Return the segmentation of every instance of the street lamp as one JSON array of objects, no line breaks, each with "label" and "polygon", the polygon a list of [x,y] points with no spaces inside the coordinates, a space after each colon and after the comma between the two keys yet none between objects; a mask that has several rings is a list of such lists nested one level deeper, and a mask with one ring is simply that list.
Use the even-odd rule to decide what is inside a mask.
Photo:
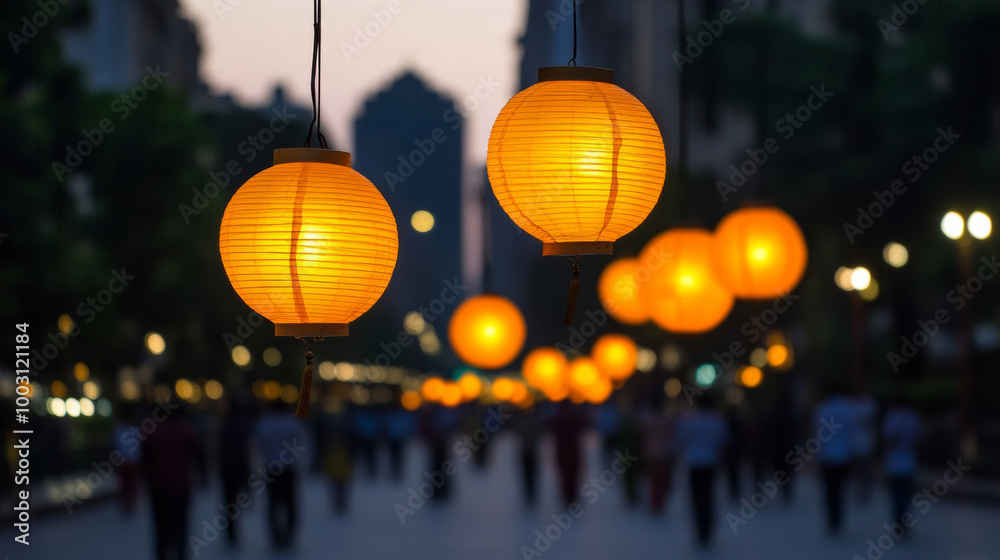
[{"label": "street lamp", "polygon": [[[960,444],[963,457],[971,458],[975,453],[976,444],[971,422],[971,352],[972,324],[971,305],[964,305],[960,311],[959,376],[957,390]],[[974,240],[985,240],[990,236],[992,229],[991,218],[983,211],[973,211],[966,220],[957,211],[948,211],[941,220],[941,229],[945,236],[956,241],[957,266],[959,279],[963,282],[972,276],[971,267]]]},{"label": "street lamp", "polygon": [[863,389],[865,323],[865,315],[864,302],[874,300],[878,293],[878,284],[872,276],[870,271],[864,267],[839,267],[835,274],[835,282],[838,287],[846,292],[857,292],[857,297],[849,297],[851,309],[852,327],[852,365],[851,369],[852,381],[855,392],[860,394]]}]

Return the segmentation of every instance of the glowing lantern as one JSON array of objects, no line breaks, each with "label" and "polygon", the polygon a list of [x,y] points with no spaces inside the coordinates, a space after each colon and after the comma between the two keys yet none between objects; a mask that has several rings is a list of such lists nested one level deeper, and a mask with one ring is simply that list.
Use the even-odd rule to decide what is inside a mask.
[{"label": "glowing lantern", "polygon": [[769,207],[747,207],[735,211],[726,216],[716,228],[713,254],[715,270],[720,280],[736,297],[750,299],[768,299],[791,291],[799,282],[804,272],[807,260],[807,247],[801,231],[794,219],[780,209]]},{"label": "glowing lantern", "polygon": [[507,299],[496,295],[480,295],[465,301],[455,311],[451,318],[448,331],[449,340],[455,353],[467,364],[484,369],[495,369],[503,367],[512,361],[522,349],[526,335],[526,324],[520,311],[514,303]]},{"label": "glowing lantern", "polygon": [[443,382],[440,403],[444,406],[450,408],[455,407],[462,403],[463,397],[462,392],[458,384],[452,381]]},{"label": "glowing lantern", "polygon": [[600,404],[606,401],[610,396],[613,389],[610,380],[602,377],[592,384],[585,388],[583,395],[584,400],[593,404]]},{"label": "glowing lantern", "polygon": [[733,296],[715,276],[711,264],[712,233],[699,228],[676,228],[660,234],[651,240],[644,248],[640,258],[644,261],[660,254],[663,262],[640,287],[640,294],[654,322],[665,330],[683,333],[698,333],[707,331],[718,325],[728,314],[733,304]]},{"label": "glowing lantern", "polygon": [[[396,225],[390,208],[373,184],[350,167],[350,154],[326,149],[297,148],[274,150],[274,165],[252,177],[234,194],[225,211],[220,228],[220,253],[228,278],[239,296],[255,311],[274,323],[276,336],[315,337],[342,336],[348,333],[348,324],[369,309],[383,293],[395,267],[398,244]],[[297,416],[307,415],[312,369],[312,352],[307,352]]]},{"label": "glowing lantern", "polygon": [[408,390],[402,393],[400,397],[400,402],[404,409],[410,411],[416,410],[422,402],[418,391]]},{"label": "glowing lantern", "polygon": [[251,308],[274,323],[276,335],[313,336],[347,335],[348,324],[370,308],[385,290],[396,263],[398,240],[395,221],[387,203],[372,183],[350,168],[350,154],[330,150],[308,149],[275,149],[273,166],[255,175],[236,192],[226,208],[220,231],[220,251],[227,275],[238,294]]},{"label": "glowing lantern", "polygon": [[428,378],[422,383],[419,396],[425,401],[430,402],[436,402],[441,400],[445,387],[444,381],[441,378],[435,377]]},{"label": "glowing lantern", "polygon": [[515,385],[513,380],[505,377],[499,377],[493,381],[491,388],[492,392],[494,398],[500,401],[508,401],[514,396],[515,390]]},{"label": "glowing lantern", "polygon": [[487,159],[489,178],[498,202],[518,226],[543,242],[543,255],[611,253],[613,242],[639,225],[655,205],[663,185],[666,169],[665,153],[659,129],[646,108],[629,93],[613,84],[613,71],[599,68],[568,66],[538,69],[538,83],[519,93],[506,104],[495,121],[489,141]]},{"label": "glowing lantern", "polygon": [[612,262],[604,268],[599,279],[598,290],[600,301],[606,312],[619,322],[630,325],[638,325],[649,321],[649,313],[642,303],[639,293],[639,287],[636,276],[636,272],[640,264],[638,259],[632,258],[622,258]]},{"label": "glowing lantern", "polygon": [[541,347],[533,350],[527,354],[522,365],[522,374],[529,385],[539,390],[547,393],[552,390],[557,389],[564,384],[564,380],[567,364],[567,360],[561,351],[553,347]]},{"label": "glowing lantern", "polygon": [[600,337],[595,343],[592,349],[591,354],[600,372],[605,376],[613,380],[625,380],[635,372],[638,356],[638,349],[635,343],[629,337],[618,334],[607,334]]},{"label": "glowing lantern", "polygon": [[466,372],[458,379],[457,383],[464,401],[470,401],[478,397],[483,389],[483,384],[479,377],[475,374],[470,372]]},{"label": "glowing lantern", "polygon": [[599,370],[594,360],[589,357],[581,357],[574,360],[569,364],[568,375],[568,388],[572,402],[582,402],[587,400],[588,391],[591,391],[593,386],[601,383],[604,379]]}]

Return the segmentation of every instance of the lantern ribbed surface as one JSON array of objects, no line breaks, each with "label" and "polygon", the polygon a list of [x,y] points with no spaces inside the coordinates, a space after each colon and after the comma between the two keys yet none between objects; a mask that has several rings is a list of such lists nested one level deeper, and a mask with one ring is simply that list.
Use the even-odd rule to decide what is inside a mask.
[{"label": "lantern ribbed surface", "polygon": [[749,299],[767,299],[776,297],[791,291],[801,279],[807,263],[807,248],[802,232],[794,219],[782,210],[772,207],[747,207],[735,211],[726,216],[715,229],[714,263],[718,277],[737,297]]},{"label": "lantern ribbed surface", "polygon": [[650,262],[658,256],[663,262],[640,287],[640,293],[653,321],[664,330],[681,333],[698,333],[710,330],[719,324],[728,314],[732,307],[734,299],[730,291],[715,276],[711,260],[713,237],[711,232],[698,228],[675,228],[662,233],[650,240],[644,248],[640,257],[642,262]]},{"label": "lantern ribbed surface", "polygon": [[387,203],[372,183],[347,165],[303,161],[278,164],[255,175],[236,192],[225,210],[220,233],[220,251],[227,276],[240,297],[254,310],[277,325],[302,324],[347,324],[368,310],[383,293],[391,277],[397,259],[398,239],[395,220]]},{"label": "lantern ribbed surface", "polygon": [[[492,188],[501,206],[517,225],[544,243],[612,242],[631,231],[643,221],[656,203],[663,186],[666,169],[665,154],[660,130],[646,108],[632,95],[611,83],[599,81],[555,79],[536,84],[519,93],[505,105],[494,124],[489,141],[487,165]],[[563,70],[570,76],[576,67]]]}]

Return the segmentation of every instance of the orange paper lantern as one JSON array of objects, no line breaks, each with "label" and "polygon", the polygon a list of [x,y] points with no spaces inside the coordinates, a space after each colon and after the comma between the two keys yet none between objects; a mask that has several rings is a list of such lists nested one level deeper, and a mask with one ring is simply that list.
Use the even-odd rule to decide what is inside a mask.
[{"label": "orange paper lantern", "polygon": [[522,314],[515,304],[508,299],[497,295],[480,295],[469,299],[462,303],[453,314],[449,324],[448,333],[449,340],[454,351],[465,363],[483,369],[498,369],[508,364],[521,352],[526,336],[526,325]]},{"label": "orange paper lantern", "polygon": [[778,208],[770,207],[747,207],[735,211],[726,216],[716,228],[713,254],[716,273],[720,280],[736,297],[748,299],[770,299],[789,292],[798,284],[804,272],[807,260],[807,248],[802,232],[793,218]]},{"label": "orange paper lantern", "polygon": [[634,341],[625,335],[615,334],[607,334],[600,337],[595,343],[591,351],[591,355],[602,374],[613,380],[620,381],[628,378],[636,371],[638,348]]},{"label": "orange paper lantern", "polygon": [[[612,262],[604,268],[599,279],[598,292],[601,304],[610,316],[622,323],[630,325],[638,325],[649,321],[649,314],[639,295],[639,279],[635,278],[640,265],[639,260],[634,258],[621,258]],[[642,281],[650,271],[644,269]]]},{"label": "orange paper lantern", "polygon": [[613,242],[639,225],[655,205],[663,186],[666,168],[665,152],[659,129],[646,108],[629,93],[613,84],[613,72],[604,68],[573,67],[539,68],[538,83],[519,93],[507,103],[495,121],[489,141],[487,165],[492,188],[501,206],[519,227],[543,242],[543,255],[611,254]]},{"label": "orange paper lantern", "polygon": [[303,149],[275,149],[273,166],[253,176],[234,195],[225,210],[220,232],[220,252],[228,278],[239,295],[251,308],[275,324],[275,335],[314,336],[346,335],[349,323],[369,309],[386,289],[396,263],[398,242],[395,220],[387,203],[371,182],[350,167],[350,154],[331,150]]},{"label": "orange paper lantern", "polygon": [[546,393],[559,390],[565,383],[565,377],[567,365],[567,360],[561,351],[553,347],[539,347],[528,353],[522,364],[522,374],[527,383],[531,386]]},{"label": "orange paper lantern", "polygon": [[644,248],[640,258],[644,261],[660,254],[663,263],[640,287],[640,294],[650,313],[652,320],[664,330],[681,333],[698,333],[707,331],[718,325],[728,314],[734,302],[732,294],[715,276],[711,262],[712,234],[706,230],[698,228],[676,228],[662,233],[652,239]]}]

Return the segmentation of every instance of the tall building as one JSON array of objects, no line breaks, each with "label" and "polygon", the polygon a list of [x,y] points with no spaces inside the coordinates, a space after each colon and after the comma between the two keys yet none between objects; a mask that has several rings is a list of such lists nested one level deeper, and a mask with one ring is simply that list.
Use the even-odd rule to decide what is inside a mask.
[{"label": "tall building", "polygon": [[394,276],[382,299],[400,326],[407,312],[425,308],[425,317],[444,342],[446,336],[447,322],[458,303],[470,294],[461,288],[461,200],[463,121],[452,100],[433,90],[417,75],[407,72],[368,99],[355,122],[353,166],[376,185],[388,202],[396,218],[399,235],[399,253]]},{"label": "tall building", "polygon": [[169,84],[195,99],[205,93],[206,89],[199,77],[199,58],[201,50],[195,25],[180,14],[178,0],[90,0],[90,23],[65,34],[64,45],[67,57],[82,66],[89,88],[101,91],[119,91],[136,85],[147,72],[146,66],[159,67],[170,74],[166,79]]}]

